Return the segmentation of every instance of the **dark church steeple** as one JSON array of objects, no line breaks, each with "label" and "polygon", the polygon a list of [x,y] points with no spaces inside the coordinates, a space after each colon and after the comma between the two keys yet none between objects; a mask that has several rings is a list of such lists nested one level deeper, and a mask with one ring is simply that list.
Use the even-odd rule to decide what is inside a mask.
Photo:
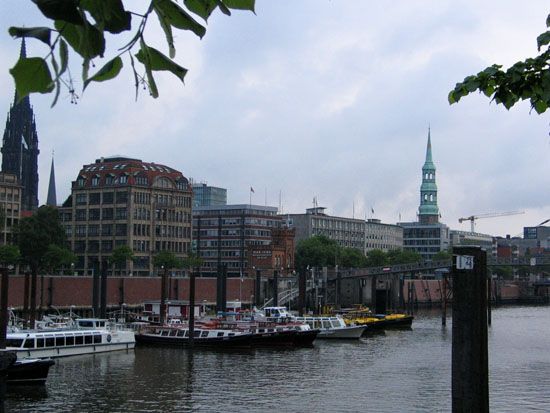
[{"label": "dark church steeple", "polygon": [[[35,118],[29,97],[27,96],[18,102],[17,93],[15,93],[14,102],[10,109],[7,119],[3,138],[2,151],[2,172],[10,173],[17,176],[22,187],[21,209],[25,211],[34,211],[38,206],[38,138],[36,128]],[[26,58],[26,48],[24,38],[21,45],[20,57]]]},{"label": "dark church steeple", "polygon": [[57,206],[56,192],[55,179],[54,162],[53,153],[52,155],[51,169],[50,173],[48,189],[47,196],[47,200],[46,204],[50,206],[55,207]]}]

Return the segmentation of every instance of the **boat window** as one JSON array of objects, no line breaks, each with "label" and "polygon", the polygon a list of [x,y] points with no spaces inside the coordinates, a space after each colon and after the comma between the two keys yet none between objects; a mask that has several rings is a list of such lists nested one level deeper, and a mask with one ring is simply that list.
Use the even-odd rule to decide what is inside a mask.
[{"label": "boat window", "polygon": [[48,347],[54,347],[55,345],[55,339],[52,335],[52,337],[48,337],[48,335],[45,339],[45,346]]},{"label": "boat window", "polygon": [[101,338],[101,334],[97,334],[93,336],[93,340],[95,344],[100,344],[102,340]]},{"label": "boat window", "polygon": [[67,336],[66,339],[66,345],[69,346],[73,346],[75,343],[74,336],[70,335],[72,336]]},{"label": "boat window", "polygon": [[233,336],[236,334],[234,333],[228,333],[228,336]]},{"label": "boat window", "polygon": [[92,320],[79,320],[78,323],[79,326],[82,327],[94,327],[94,324]]},{"label": "boat window", "polygon": [[167,336],[169,335],[169,331],[167,330],[162,330],[161,333],[162,336]]},{"label": "boat window", "polygon": [[332,320],[331,323],[333,328],[337,328],[341,327],[341,324],[337,321],[339,320]]},{"label": "boat window", "polygon": [[34,338],[31,338],[27,337],[24,342],[23,347],[26,348],[35,348],[35,342]]},{"label": "boat window", "polygon": [[55,345],[58,346],[65,346],[65,337],[63,336],[57,336],[55,339]]},{"label": "boat window", "polygon": [[260,333],[264,333],[265,330],[263,329],[259,329],[258,332]]},{"label": "boat window", "polygon": [[224,332],[218,332],[217,335],[219,337],[224,336]]},{"label": "boat window", "polygon": [[84,335],[84,343],[87,344],[92,344],[93,342],[93,340],[92,335],[86,334],[88,335]]},{"label": "boat window", "polygon": [[189,330],[185,330],[185,334],[184,335],[185,337],[189,337]]},{"label": "boat window", "polygon": [[21,347],[23,343],[23,339],[7,339],[6,342],[6,346],[9,347],[17,347],[17,348]]},{"label": "boat window", "polygon": [[207,337],[208,335],[208,331],[202,331],[201,333],[201,337]]},{"label": "boat window", "polygon": [[201,331],[199,330],[195,331],[194,332],[194,337],[200,337],[200,335]]},{"label": "boat window", "polygon": [[171,330],[169,334],[171,336],[176,336],[178,331],[174,329],[175,330]]},{"label": "boat window", "polygon": [[326,320],[323,320],[322,323],[322,327],[325,328],[331,328],[331,324],[330,321]]},{"label": "boat window", "polygon": [[80,345],[84,344],[84,339],[82,335],[75,335],[75,343],[76,345]]},{"label": "boat window", "polygon": [[183,330],[179,330],[177,331],[177,335],[178,337],[182,337],[184,336],[184,332],[186,331]]}]

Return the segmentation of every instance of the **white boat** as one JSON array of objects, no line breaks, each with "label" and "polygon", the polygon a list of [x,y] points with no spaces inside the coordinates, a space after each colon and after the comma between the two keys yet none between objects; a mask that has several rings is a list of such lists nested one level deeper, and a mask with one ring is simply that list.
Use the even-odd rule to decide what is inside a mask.
[{"label": "white boat", "polygon": [[62,328],[49,328],[11,331],[7,333],[6,344],[6,350],[15,351],[18,359],[31,358],[53,358],[76,355],[100,353],[112,351],[133,349],[135,345],[135,335],[133,331],[121,327],[104,319],[76,319],[74,326]]},{"label": "white boat", "polygon": [[286,320],[308,324],[313,329],[319,330],[317,337],[319,339],[359,339],[368,327],[364,326],[346,325],[344,319],[339,316],[296,316],[287,311],[285,307],[265,307],[263,313],[268,320]]}]

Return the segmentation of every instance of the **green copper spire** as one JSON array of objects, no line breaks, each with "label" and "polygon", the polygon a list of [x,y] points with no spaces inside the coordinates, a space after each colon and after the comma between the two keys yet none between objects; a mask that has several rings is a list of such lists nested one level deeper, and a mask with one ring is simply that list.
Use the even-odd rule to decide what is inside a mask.
[{"label": "green copper spire", "polygon": [[420,190],[420,196],[419,219],[420,223],[426,224],[437,223],[439,219],[439,211],[437,203],[436,169],[432,159],[431,134],[430,128],[429,127],[425,162],[422,168],[422,182]]}]

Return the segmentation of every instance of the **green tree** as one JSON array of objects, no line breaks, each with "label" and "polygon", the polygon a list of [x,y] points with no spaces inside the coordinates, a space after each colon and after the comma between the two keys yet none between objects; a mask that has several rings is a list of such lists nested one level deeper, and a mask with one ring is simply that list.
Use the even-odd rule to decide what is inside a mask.
[{"label": "green tree", "polygon": [[161,291],[160,314],[160,323],[164,324],[165,321],[166,309],[168,270],[170,269],[177,268],[181,268],[182,264],[180,260],[175,256],[175,254],[169,251],[161,251],[153,257],[153,263],[155,267],[161,269]]},{"label": "green tree", "polygon": [[367,261],[366,266],[370,267],[383,266],[388,265],[389,262],[387,253],[379,249],[374,249],[367,252]]},{"label": "green tree", "polygon": [[343,248],[340,253],[340,259],[339,263],[342,267],[347,268],[363,268],[367,266],[367,258],[360,250],[353,248]]},{"label": "green tree", "polygon": [[401,264],[405,264],[418,262],[422,261],[422,256],[418,252],[410,250],[403,250],[398,249],[394,250],[390,250],[387,254],[388,258],[388,262],[390,265]]},{"label": "green tree", "polygon": [[[31,93],[56,93],[52,105],[56,103],[62,86],[67,87],[72,96],[73,104],[78,99],[68,67],[70,48],[82,58],[82,72],[83,90],[92,82],[101,82],[117,77],[123,66],[123,56],[130,62],[137,97],[140,86],[148,89],[151,96],[159,97],[153,71],[169,71],[183,82],[188,70],[175,62],[174,29],[190,31],[202,39],[206,32],[205,23],[216,8],[226,15],[231,15],[231,9],[249,10],[254,12],[255,0],[184,0],[181,6],[174,0],[151,0],[144,9],[138,10],[135,2],[128,0],[95,1],[91,0],[32,0],[52,27],[10,27],[8,33],[14,37],[33,38],[42,42],[48,47],[44,57],[21,57],[10,71],[14,79],[19,100]],[[145,37],[146,27],[153,19],[155,15],[165,34],[168,56],[157,49],[147,44]],[[119,40],[127,43],[118,45],[115,52],[108,56],[107,49],[107,41]],[[101,59],[107,62],[92,75],[89,74],[90,66]],[[124,3],[134,9],[129,10]],[[204,23],[197,21],[198,16]]]},{"label": "green tree", "polygon": [[20,259],[20,253],[19,248],[15,245],[0,245],[0,265],[5,267],[18,264]]},{"label": "green tree", "polygon": [[68,267],[76,261],[76,256],[68,249],[55,244],[50,244],[44,256],[44,263],[43,268],[48,270],[52,273],[61,268]]},{"label": "green tree", "polygon": [[[533,58],[528,58],[523,61],[519,61],[506,70],[502,70],[502,65],[495,64],[484,69],[476,75],[467,76],[462,82],[457,83],[455,87],[448,95],[448,100],[450,104],[456,103],[463,97],[475,91],[482,92],[494,102],[504,105],[508,110],[520,100],[530,100],[531,108],[540,114],[546,111],[550,104],[550,29],[537,37],[537,44],[540,54]],[[550,14],[546,20],[546,27],[550,28]]]},{"label": "green tree", "polygon": [[296,247],[296,266],[299,271],[304,271],[307,266],[321,267],[326,266],[335,266],[340,252],[340,248],[336,241],[330,239],[322,234],[318,236],[314,236],[304,240],[299,241]]},{"label": "green tree", "polygon": [[437,261],[450,260],[452,257],[452,253],[448,252],[450,251],[442,250],[435,254],[432,258],[433,261]]},{"label": "green tree", "polygon": [[36,315],[36,299],[37,277],[39,270],[43,268],[47,265],[46,257],[51,244],[63,248],[66,242],[66,237],[65,232],[60,222],[57,209],[49,206],[41,206],[32,216],[21,219],[15,231],[15,236],[21,254],[22,262],[28,265],[31,269],[30,304],[30,325],[33,327]]},{"label": "green tree", "polygon": [[112,275],[116,274],[115,273],[115,268],[118,266],[120,269],[123,265],[126,266],[127,262],[133,260],[134,254],[131,248],[126,245],[122,245],[113,249],[112,254],[109,258],[109,262],[112,267]]}]

